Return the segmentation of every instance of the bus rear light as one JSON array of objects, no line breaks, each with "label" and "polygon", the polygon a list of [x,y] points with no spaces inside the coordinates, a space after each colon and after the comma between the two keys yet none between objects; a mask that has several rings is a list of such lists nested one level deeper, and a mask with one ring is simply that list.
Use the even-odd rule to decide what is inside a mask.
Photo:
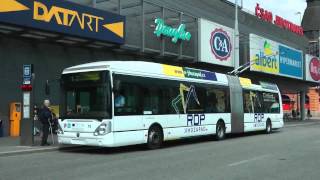
[{"label": "bus rear light", "polygon": [[111,132],[111,122],[103,122],[102,124],[97,127],[94,133],[95,136],[103,135],[107,134]]}]

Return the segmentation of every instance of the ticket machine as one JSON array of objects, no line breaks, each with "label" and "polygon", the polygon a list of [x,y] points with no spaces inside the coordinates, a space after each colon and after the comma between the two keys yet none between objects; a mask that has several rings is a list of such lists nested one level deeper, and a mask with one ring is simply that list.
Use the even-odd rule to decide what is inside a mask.
[{"label": "ticket machine", "polygon": [[17,102],[14,102],[10,104],[10,136],[11,136],[15,137],[20,136],[20,130],[21,114],[21,103]]}]

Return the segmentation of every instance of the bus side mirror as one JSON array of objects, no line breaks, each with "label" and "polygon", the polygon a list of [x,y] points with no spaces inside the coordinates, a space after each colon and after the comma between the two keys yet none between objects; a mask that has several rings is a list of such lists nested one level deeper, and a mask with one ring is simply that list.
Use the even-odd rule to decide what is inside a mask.
[{"label": "bus side mirror", "polygon": [[47,80],[45,86],[45,94],[48,95],[50,94],[50,89],[49,80]]}]

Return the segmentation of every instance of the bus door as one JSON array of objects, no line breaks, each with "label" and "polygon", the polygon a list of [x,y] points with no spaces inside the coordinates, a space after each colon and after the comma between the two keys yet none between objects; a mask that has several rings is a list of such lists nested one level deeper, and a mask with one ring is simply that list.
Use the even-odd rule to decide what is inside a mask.
[{"label": "bus door", "polygon": [[253,99],[252,95],[253,96],[252,92],[249,90],[245,90],[244,88],[243,93],[243,100],[244,118],[244,130],[246,131],[250,131],[254,129],[253,127],[254,119],[254,112]]},{"label": "bus door", "polygon": [[242,88],[238,77],[232,76],[227,76],[228,78],[230,90],[230,96],[231,116],[231,133],[240,133],[244,132],[244,126],[243,101]]}]

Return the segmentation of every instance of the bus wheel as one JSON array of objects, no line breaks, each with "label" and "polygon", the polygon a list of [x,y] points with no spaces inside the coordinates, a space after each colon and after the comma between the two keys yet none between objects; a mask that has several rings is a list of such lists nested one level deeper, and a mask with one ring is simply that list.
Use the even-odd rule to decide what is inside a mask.
[{"label": "bus wheel", "polygon": [[163,142],[163,132],[161,127],[160,126],[154,125],[155,126],[151,126],[148,133],[148,138],[147,145],[149,149],[156,149],[161,147]]},{"label": "bus wheel", "polygon": [[272,133],[272,124],[270,120],[267,120],[266,127],[266,131],[265,129],[266,134],[268,134]]},{"label": "bus wheel", "polygon": [[216,140],[222,140],[224,139],[226,135],[225,130],[225,126],[223,122],[221,121],[219,121],[216,126]]}]

